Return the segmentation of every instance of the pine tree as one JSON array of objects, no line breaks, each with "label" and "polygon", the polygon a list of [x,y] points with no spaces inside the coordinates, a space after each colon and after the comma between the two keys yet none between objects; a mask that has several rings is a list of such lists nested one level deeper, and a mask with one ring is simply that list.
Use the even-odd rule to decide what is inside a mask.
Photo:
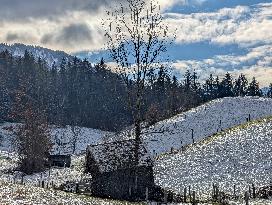
[{"label": "pine tree", "polygon": [[217,76],[215,80],[214,87],[214,95],[213,93],[214,98],[219,98],[220,97],[221,89],[221,84],[219,78],[219,76]]},{"label": "pine tree", "polygon": [[233,83],[232,76],[228,73],[227,72],[221,83],[220,93],[220,97],[232,97],[234,96],[233,89]]},{"label": "pine tree", "polygon": [[234,87],[234,95],[237,96],[244,96],[248,93],[247,92],[248,81],[244,74],[241,74],[235,82]]},{"label": "pine tree", "polygon": [[262,96],[262,93],[259,87],[259,83],[257,81],[255,77],[254,76],[250,84],[249,85],[248,89],[247,90],[247,95],[250,96]]},{"label": "pine tree", "polygon": [[267,93],[267,97],[272,98],[272,82],[269,87],[269,89]]},{"label": "pine tree", "polygon": [[192,89],[194,92],[198,92],[199,90],[199,86],[198,77],[196,72],[195,69],[191,78],[192,80]]},{"label": "pine tree", "polygon": [[216,81],[215,81],[213,76],[211,73],[209,77],[205,82],[203,91],[203,93],[204,91],[203,96],[207,101],[214,99],[216,96]]},{"label": "pine tree", "polygon": [[185,73],[184,78],[184,83],[185,89],[187,92],[191,90],[192,82],[192,78],[191,74],[189,70],[188,69]]}]

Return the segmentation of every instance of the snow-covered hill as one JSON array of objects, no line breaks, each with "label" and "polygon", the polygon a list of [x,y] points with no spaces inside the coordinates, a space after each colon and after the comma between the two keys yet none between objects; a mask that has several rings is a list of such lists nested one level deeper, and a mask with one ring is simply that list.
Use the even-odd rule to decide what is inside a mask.
[{"label": "snow-covered hill", "polygon": [[26,45],[17,43],[15,44],[10,45],[6,44],[0,44],[0,52],[3,51],[7,50],[13,55],[22,57],[24,54],[26,50],[33,54],[36,59],[40,58],[46,61],[49,66],[51,66],[54,62],[58,65],[60,64],[63,58],[64,58],[67,60],[72,60],[73,57],[70,55],[62,51],[56,51],[41,47],[37,46]]},{"label": "snow-covered hill", "polygon": [[[76,127],[72,128],[71,126],[61,127],[51,126],[51,132],[53,147],[51,151],[52,154],[67,154],[72,155],[72,162],[70,168],[56,168],[54,167],[45,171],[42,173],[38,173],[24,177],[24,183],[32,185],[37,185],[39,181],[44,180],[46,183],[53,182],[55,186],[59,186],[64,183],[68,181],[77,182],[85,178],[89,178],[92,177],[84,173],[85,152],[88,144],[94,144],[103,143],[105,135],[110,133],[104,131],[81,127]],[[17,167],[18,163],[18,156],[12,144],[14,138],[11,129],[15,129],[18,124],[10,123],[2,123],[0,126],[0,179],[7,180],[11,178],[20,180],[20,173],[14,173],[9,171]],[[74,146],[73,142],[76,137],[75,152],[73,152]]]},{"label": "snow-covered hill", "polygon": [[272,99],[253,97],[239,97],[235,98],[224,98],[215,100],[184,113],[178,115],[172,118],[160,122],[146,130],[144,130],[145,134],[142,136],[147,148],[151,154],[159,155],[166,152],[170,152],[171,148],[178,150],[187,145],[193,142],[197,142],[204,138],[212,135],[220,131],[245,123],[249,117],[252,120],[260,119],[265,117],[272,116]]},{"label": "snow-covered hill", "polygon": [[[87,147],[87,145],[92,144],[102,143],[104,139],[104,136],[109,134],[109,132],[88,128],[80,127],[74,127],[74,133],[71,126],[61,127],[51,126],[51,134],[53,146],[52,153],[61,154],[73,154],[74,144],[75,144],[75,154],[79,154],[85,151]],[[0,126],[0,151],[7,151],[12,152],[13,148],[12,145],[12,141],[13,137],[10,129],[11,127],[15,128],[18,124],[8,123],[2,123]]]},{"label": "snow-covered hill", "polygon": [[211,196],[213,183],[217,184],[220,190],[226,193],[233,195],[233,188],[236,184],[236,194],[242,194],[246,192],[253,183],[256,188],[269,185],[272,179],[272,118],[268,118],[257,122],[250,122],[243,126],[239,126],[222,133],[203,140],[203,141],[187,147],[187,149],[176,154],[172,154],[160,156],[155,165],[156,178],[156,182],[163,187],[182,193],[185,187],[191,186],[191,189],[197,192],[198,196],[204,197]]}]

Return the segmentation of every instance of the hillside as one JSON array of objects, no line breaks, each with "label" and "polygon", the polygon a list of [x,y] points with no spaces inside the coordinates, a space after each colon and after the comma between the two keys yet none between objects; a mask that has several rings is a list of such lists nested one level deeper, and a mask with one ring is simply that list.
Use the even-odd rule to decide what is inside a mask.
[{"label": "hillside", "polygon": [[226,98],[214,100],[208,103],[186,112],[185,112],[167,120],[162,121],[142,132],[147,133],[143,135],[144,142],[151,154],[159,155],[162,153],[169,152],[171,148],[178,149],[193,142],[192,135],[192,128],[193,130],[193,137],[195,142],[197,142],[204,138],[212,135],[220,131],[245,123],[249,117],[252,120],[260,119],[272,115],[272,99],[253,97],[237,97],[235,98]]},{"label": "hillside", "polygon": [[[54,186],[59,186],[64,183],[68,181],[76,182],[81,180],[84,178],[90,178],[89,174],[84,174],[84,170],[85,156],[84,152],[86,151],[87,145],[100,143],[104,140],[103,136],[110,133],[104,131],[81,127],[74,127],[77,135],[75,136],[70,126],[61,127],[51,126],[51,133],[53,145],[53,149],[51,151],[52,154],[65,154],[72,155],[72,162],[70,168],[55,168],[48,169],[42,173],[38,173],[31,175],[26,176],[24,179],[24,183],[32,185],[36,185],[40,180],[44,180],[46,182],[54,182]],[[7,123],[2,123],[0,126],[0,179],[8,180],[11,178],[16,178],[16,180],[20,180],[21,173],[13,172],[12,170],[17,167],[18,161],[18,156],[14,150],[14,148],[12,145],[14,139],[11,131],[10,130],[11,127],[15,128],[19,124]],[[72,142],[75,138],[76,136],[76,142],[75,151],[73,154],[73,144]]]},{"label": "hillside", "polygon": [[233,186],[236,185],[236,194],[243,194],[253,182],[256,187],[268,186],[271,180],[272,164],[272,120],[268,118],[257,122],[249,123],[243,126],[239,126],[230,130],[206,139],[201,142],[190,146],[184,151],[178,152],[180,153],[161,156],[157,161],[155,166],[156,178],[156,182],[163,187],[182,193],[184,188],[190,186],[196,191],[198,196],[205,197],[210,196],[212,192],[212,183],[218,184],[220,190],[233,195]]},{"label": "hillside", "polygon": [[[62,127],[51,126],[51,134],[53,145],[52,153],[61,154],[73,154],[73,141],[76,140],[75,154],[80,154],[86,150],[87,145],[92,144],[101,143],[103,140],[103,136],[110,134],[107,132],[95,129],[80,127],[75,127],[75,135],[70,126]],[[13,147],[11,146],[13,137],[10,129],[11,127],[15,128],[18,124],[8,123],[0,123],[0,151],[12,151]]]}]

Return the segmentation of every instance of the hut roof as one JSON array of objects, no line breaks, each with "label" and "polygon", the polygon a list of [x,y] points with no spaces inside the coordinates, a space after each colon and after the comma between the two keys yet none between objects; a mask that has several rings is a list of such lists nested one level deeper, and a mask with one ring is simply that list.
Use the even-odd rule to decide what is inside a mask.
[{"label": "hut roof", "polygon": [[139,154],[139,159],[137,164],[135,164],[136,160],[136,156],[135,151],[137,146],[137,142],[134,138],[129,140],[119,141],[95,145],[88,146],[88,152],[94,160],[98,168],[100,173],[115,171],[115,170],[122,169],[130,168],[134,166],[152,166],[153,163],[144,146],[142,143],[138,143],[139,145],[139,149],[138,156]]}]

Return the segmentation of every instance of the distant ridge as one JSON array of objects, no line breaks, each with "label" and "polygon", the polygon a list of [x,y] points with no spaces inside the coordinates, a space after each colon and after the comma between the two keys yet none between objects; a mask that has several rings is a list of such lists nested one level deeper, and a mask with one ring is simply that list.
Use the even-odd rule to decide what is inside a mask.
[{"label": "distant ridge", "polygon": [[1,43],[0,46],[0,52],[3,51],[7,50],[14,56],[23,56],[26,50],[31,53],[32,53],[35,58],[36,59],[40,58],[46,61],[47,63],[50,67],[52,66],[55,61],[56,65],[60,65],[61,62],[64,57],[67,60],[72,60],[73,58],[73,56],[68,54],[63,51],[57,51],[42,47],[38,46],[27,45],[19,43],[11,44],[7,44]]}]

